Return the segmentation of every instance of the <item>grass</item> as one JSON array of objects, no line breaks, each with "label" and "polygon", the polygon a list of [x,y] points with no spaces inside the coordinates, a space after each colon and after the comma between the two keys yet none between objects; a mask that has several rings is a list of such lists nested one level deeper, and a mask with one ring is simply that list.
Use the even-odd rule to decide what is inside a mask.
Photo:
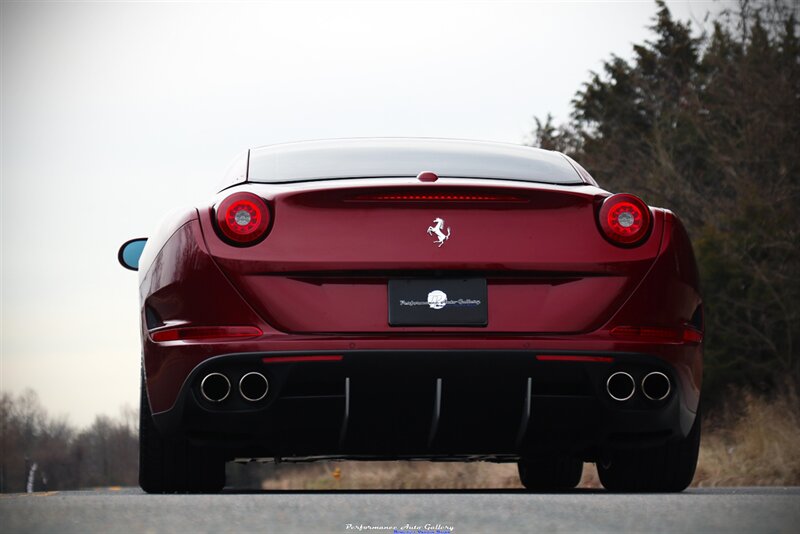
[{"label": "grass", "polygon": [[[800,400],[796,388],[787,386],[771,399],[747,391],[731,395],[724,409],[705,415],[698,468],[693,483],[694,487],[800,485]],[[435,462],[366,462],[344,461],[297,465],[287,464],[276,466],[271,477],[263,481],[262,488],[283,490],[370,489],[444,489],[521,488],[515,464]],[[593,464],[585,464],[580,487],[589,488],[601,487]]]},{"label": "grass", "polygon": [[796,387],[784,386],[783,391],[772,399],[757,396],[750,392],[744,392],[737,401],[729,403],[724,412],[711,414],[704,421],[704,431],[698,467],[693,484],[697,486],[745,486],[800,485],[800,402]]}]

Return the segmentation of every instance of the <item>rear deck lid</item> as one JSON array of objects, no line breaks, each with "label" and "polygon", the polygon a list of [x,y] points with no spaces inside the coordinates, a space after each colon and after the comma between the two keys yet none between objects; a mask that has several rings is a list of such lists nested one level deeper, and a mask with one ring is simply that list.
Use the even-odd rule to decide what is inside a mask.
[{"label": "rear deck lid", "polygon": [[[270,233],[262,242],[250,247],[230,246],[213,231],[212,210],[200,211],[207,244],[220,267],[265,320],[280,330],[297,333],[364,333],[443,332],[504,333],[573,333],[590,331],[602,325],[628,297],[657,257],[663,220],[656,210],[651,236],[639,247],[623,248],[612,244],[603,237],[597,225],[597,209],[607,193],[593,186],[562,186],[491,180],[441,178],[436,183],[422,184],[412,177],[280,184],[244,184],[234,190],[250,190],[268,201],[274,217]],[[389,285],[398,280],[485,280],[487,315],[485,325],[479,320],[468,326],[409,325],[409,321],[390,323]]]}]

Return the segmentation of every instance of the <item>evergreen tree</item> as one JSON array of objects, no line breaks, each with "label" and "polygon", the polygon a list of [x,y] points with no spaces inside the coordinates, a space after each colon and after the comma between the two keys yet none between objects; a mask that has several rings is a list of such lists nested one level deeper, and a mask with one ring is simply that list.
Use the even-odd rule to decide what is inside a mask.
[{"label": "evergreen tree", "polygon": [[722,13],[714,22],[710,34],[694,35],[690,24],[674,20],[665,3],[659,0],[652,29],[653,39],[635,46],[631,62],[614,56],[576,93],[570,124],[556,127],[549,116],[545,122],[537,120],[533,144],[559,149],[578,159],[609,191],[637,193],[652,205],[668,206],[682,218],[692,235],[702,278],[706,317],[706,391],[713,395],[728,383],[770,386],[785,376],[800,380],[799,332],[800,328],[800,255],[797,248],[800,241],[800,54],[796,6],[775,1],[756,4],[743,0],[735,11]]}]

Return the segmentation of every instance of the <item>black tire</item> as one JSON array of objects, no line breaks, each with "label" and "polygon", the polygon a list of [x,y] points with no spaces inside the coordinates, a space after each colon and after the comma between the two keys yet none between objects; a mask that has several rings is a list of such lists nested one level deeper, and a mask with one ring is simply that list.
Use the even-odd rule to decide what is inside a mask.
[{"label": "black tire", "polygon": [[561,455],[549,455],[544,457],[524,458],[518,462],[518,469],[520,480],[525,488],[532,491],[561,491],[573,489],[577,486],[581,479],[583,464],[581,460]]},{"label": "black tire", "polygon": [[668,442],[661,446],[638,450],[616,451],[612,453],[607,463],[597,463],[597,470],[601,483],[607,490],[617,492],[681,492],[689,486],[694,476],[698,457],[701,432],[701,414],[698,406],[696,418],[687,437],[681,440]]},{"label": "black tire", "polygon": [[225,483],[225,460],[209,452],[192,446],[183,438],[163,438],[154,425],[143,377],[142,377],[139,437],[140,441],[139,456],[139,485],[146,493],[215,493],[220,491]]}]

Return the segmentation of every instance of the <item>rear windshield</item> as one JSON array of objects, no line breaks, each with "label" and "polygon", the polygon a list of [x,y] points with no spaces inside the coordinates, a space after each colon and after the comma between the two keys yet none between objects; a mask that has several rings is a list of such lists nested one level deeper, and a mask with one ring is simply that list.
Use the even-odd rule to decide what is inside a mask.
[{"label": "rear windshield", "polygon": [[581,184],[585,182],[563,155],[555,152],[510,144],[438,139],[391,139],[352,139],[300,142],[268,146],[251,150],[247,180],[251,182],[276,183],[348,178],[389,177],[413,177],[424,171],[431,171],[442,177],[501,179],[558,184]]}]

